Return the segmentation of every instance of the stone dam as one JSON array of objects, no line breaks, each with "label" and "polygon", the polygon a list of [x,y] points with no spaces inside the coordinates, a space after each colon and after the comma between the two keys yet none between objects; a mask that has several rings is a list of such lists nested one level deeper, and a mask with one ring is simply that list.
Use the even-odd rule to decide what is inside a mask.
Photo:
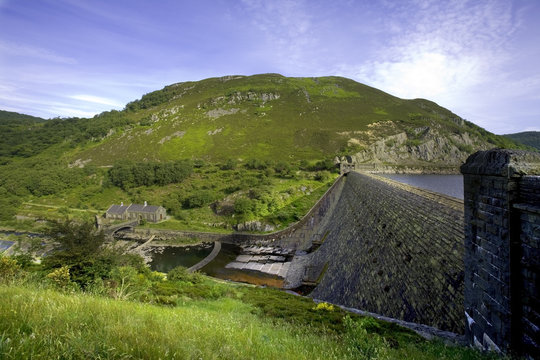
[{"label": "stone dam", "polygon": [[379,176],[355,172],[342,175],[303,219],[292,226],[276,233],[260,235],[242,233],[218,234],[135,229],[135,231],[159,237],[195,237],[203,241],[217,241],[245,246],[264,246],[287,250],[294,255],[287,268],[284,284],[286,288],[312,287],[311,296],[317,299],[463,335],[470,344],[479,348],[520,355],[526,358],[540,358],[540,301],[538,279],[540,252],[540,154],[503,150],[490,150],[473,154],[461,168],[464,178],[464,201],[401,184]]},{"label": "stone dam", "polygon": [[285,287],[291,289],[307,284],[315,287],[310,296],[322,300],[375,313],[394,318],[427,325],[457,333],[464,333],[463,301],[463,201],[404,185],[385,178],[372,175],[351,172],[344,176],[340,177],[308,214],[296,224],[280,232],[262,235],[239,233],[226,235],[185,232],[151,231],[159,237],[190,236],[206,241],[217,241],[244,245],[249,244],[293,250],[294,256],[285,277]]}]

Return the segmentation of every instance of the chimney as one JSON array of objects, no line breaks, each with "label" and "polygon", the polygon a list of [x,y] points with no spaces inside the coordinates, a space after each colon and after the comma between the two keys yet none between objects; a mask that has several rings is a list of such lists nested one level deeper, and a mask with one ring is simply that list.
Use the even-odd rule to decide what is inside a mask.
[{"label": "chimney", "polygon": [[146,208],[147,204],[147,201],[144,201],[144,205]]}]

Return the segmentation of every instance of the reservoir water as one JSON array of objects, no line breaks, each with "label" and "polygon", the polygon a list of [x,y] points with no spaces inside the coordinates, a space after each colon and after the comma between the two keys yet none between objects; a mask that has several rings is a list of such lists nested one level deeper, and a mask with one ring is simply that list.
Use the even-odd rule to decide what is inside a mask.
[{"label": "reservoir water", "polygon": [[402,183],[451,196],[463,200],[463,175],[445,175],[423,174],[382,174],[380,175]]}]

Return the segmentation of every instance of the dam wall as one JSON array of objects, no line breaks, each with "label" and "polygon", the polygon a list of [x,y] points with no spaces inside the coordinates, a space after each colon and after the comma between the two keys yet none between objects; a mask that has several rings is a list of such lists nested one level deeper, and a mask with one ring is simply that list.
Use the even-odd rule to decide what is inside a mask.
[{"label": "dam wall", "polygon": [[465,207],[465,312],[467,321],[466,334],[470,344],[482,349],[511,353],[525,358],[540,359],[540,287],[538,283],[540,266],[540,154],[505,150],[491,150],[473,154],[461,168],[464,177]]},{"label": "dam wall", "polygon": [[318,283],[310,296],[322,300],[360,309],[398,319],[427,325],[457,333],[463,333],[465,326],[463,311],[463,203],[458,200],[417,189],[382,178],[358,173],[348,173],[339,201],[322,232],[325,240],[317,251],[309,254],[304,277]]}]

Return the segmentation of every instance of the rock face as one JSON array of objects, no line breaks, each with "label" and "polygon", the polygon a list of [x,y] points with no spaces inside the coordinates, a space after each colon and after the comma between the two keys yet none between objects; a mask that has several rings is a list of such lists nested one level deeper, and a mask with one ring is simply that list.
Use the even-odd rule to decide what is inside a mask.
[{"label": "rock face", "polygon": [[473,137],[466,132],[459,134],[443,134],[437,129],[430,127],[415,128],[411,133],[403,132],[385,137],[370,144],[363,150],[354,155],[357,162],[361,164],[364,163],[385,165],[406,166],[412,167],[419,166],[439,165],[457,167],[464,162],[473,149],[484,149],[488,147],[483,141]]},{"label": "rock face", "polygon": [[265,232],[274,231],[275,227],[271,225],[262,223],[259,221],[247,221],[249,222],[240,223],[235,226],[235,230],[240,231],[261,231]]}]

